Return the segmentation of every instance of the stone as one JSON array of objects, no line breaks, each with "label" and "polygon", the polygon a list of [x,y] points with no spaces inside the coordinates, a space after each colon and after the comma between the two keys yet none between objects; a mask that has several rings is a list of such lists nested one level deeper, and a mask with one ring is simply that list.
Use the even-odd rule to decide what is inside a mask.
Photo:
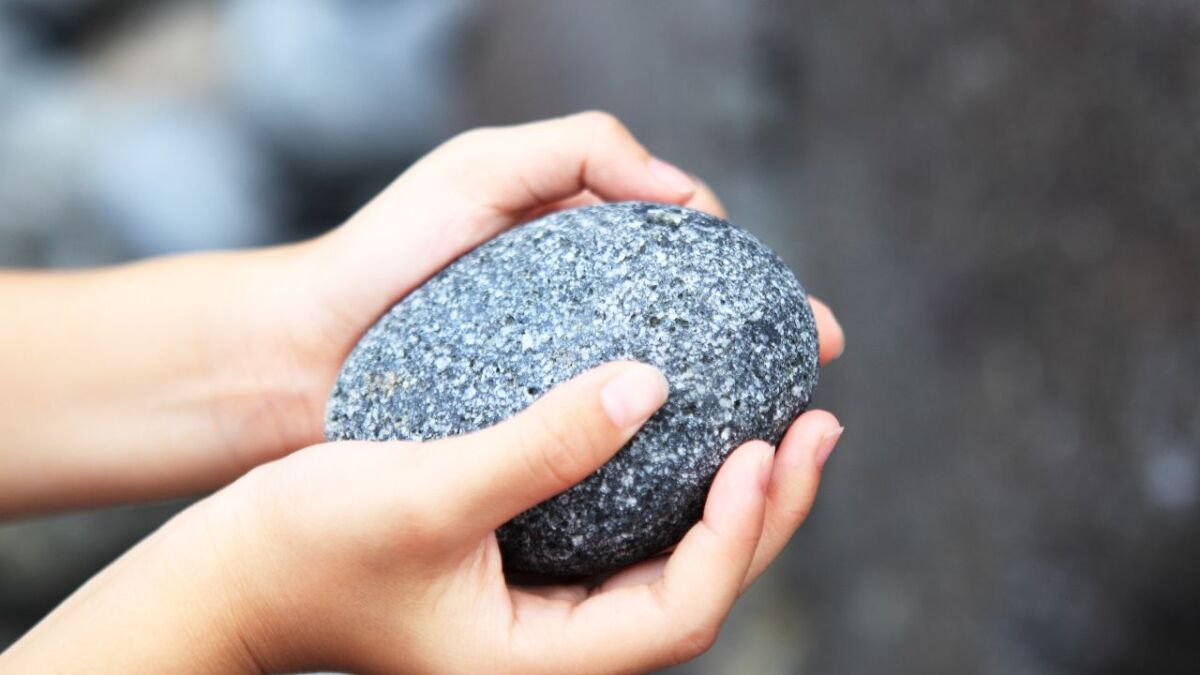
[{"label": "stone", "polygon": [[818,335],[804,289],[784,263],[752,235],[721,219],[687,208],[641,201],[583,207],[551,214],[503,233],[460,258],[397,304],[366,332],[343,366],[329,399],[325,429],[328,440],[435,439],[485,428],[520,412],[550,388],[596,365],[619,359],[640,360],[662,369],[671,387],[668,401],[610,461],[578,485],[512,519],[497,531],[506,571],[553,577],[593,576],[635,563],[673,546],[700,517],[708,488],[721,464],[738,445],[755,438],[777,443],[792,420],[808,407],[818,375]]}]

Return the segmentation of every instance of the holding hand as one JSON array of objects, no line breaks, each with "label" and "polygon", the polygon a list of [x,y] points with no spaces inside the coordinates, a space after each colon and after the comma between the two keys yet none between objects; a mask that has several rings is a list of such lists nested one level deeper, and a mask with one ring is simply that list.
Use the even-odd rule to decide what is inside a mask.
[{"label": "holding hand", "polygon": [[[266,347],[253,350],[257,356],[276,355],[273,359],[244,364],[248,369],[277,371],[301,365],[311,375],[305,379],[303,422],[310,425],[305,444],[320,441],[321,412],[339,367],[366,329],[395,303],[455,259],[508,228],[551,211],[603,201],[644,200],[679,203],[725,218],[724,208],[710,190],[676,168],[652,156],[619,121],[607,113],[587,112],[567,117],[511,127],[478,129],[458,135],[418,162],[340,228],[290,251],[291,270],[278,274],[277,294],[259,303],[270,311],[269,328],[247,338]],[[838,356],[844,341],[841,329],[828,308],[816,300],[812,303],[820,335],[822,364]],[[279,448],[263,447],[263,459],[278,456]]]},{"label": "holding hand", "polygon": [[[68,637],[100,652],[98,662],[114,670],[208,669],[281,670],[331,668],[373,672],[630,672],[660,667],[692,658],[708,648],[735,599],[776,555],[810,509],[823,463],[841,429],[827,412],[808,412],[795,423],[776,452],[764,442],[751,442],[734,451],[715,479],[702,517],[671,554],[630,567],[593,588],[577,585],[523,588],[506,584],[494,530],[509,518],[581,481],[619,449],[667,398],[666,382],[658,371],[642,363],[617,362],[596,368],[556,388],[518,416],[478,433],[426,443],[344,442],[314,446],[260,468],[186,512],[82,589],[90,605],[65,605],[31,633],[11,656],[14,660]],[[126,640],[96,637],[106,618],[95,612],[120,604],[137,608],[124,627]],[[187,653],[156,639],[165,626],[189,626],[192,637]],[[147,570],[168,570],[159,584],[146,584]],[[171,594],[169,598],[145,597],[150,589]]]},{"label": "holding hand", "polygon": [[[551,210],[595,202],[638,199],[683,204],[724,217],[723,208],[712,193],[679,170],[654,157],[610,114],[590,112],[513,127],[480,129],[458,135],[418,162],[341,227],[308,242],[256,251],[178,256],[112,269],[70,274],[0,273],[0,302],[10,319],[2,335],[0,395],[0,516],[65,508],[194,494],[222,486],[255,466],[321,441],[325,401],[340,365],[364,331],[393,304],[459,256],[506,229]],[[841,353],[844,335],[829,309],[813,299],[823,364]]]}]

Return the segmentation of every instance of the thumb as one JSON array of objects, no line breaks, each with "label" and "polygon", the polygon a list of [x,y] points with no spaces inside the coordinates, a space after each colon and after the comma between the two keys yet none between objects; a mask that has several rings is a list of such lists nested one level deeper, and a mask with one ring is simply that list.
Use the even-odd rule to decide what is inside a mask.
[{"label": "thumb", "polygon": [[446,473],[455,476],[457,494],[449,508],[459,510],[456,522],[477,523],[481,532],[490,532],[514,516],[580,482],[613,456],[666,400],[668,392],[667,380],[655,367],[635,362],[614,362],[590,370],[552,390],[520,414],[486,430],[430,443],[429,452],[447,464]]}]

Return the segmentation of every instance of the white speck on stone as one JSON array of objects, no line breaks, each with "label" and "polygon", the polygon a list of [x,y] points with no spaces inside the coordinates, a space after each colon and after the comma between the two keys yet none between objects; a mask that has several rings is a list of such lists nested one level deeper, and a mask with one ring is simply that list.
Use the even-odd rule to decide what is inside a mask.
[{"label": "white speck on stone", "polygon": [[648,213],[651,217],[656,218],[662,221],[668,222],[674,225],[678,225],[685,221],[683,215],[673,210],[658,209],[649,211]]}]

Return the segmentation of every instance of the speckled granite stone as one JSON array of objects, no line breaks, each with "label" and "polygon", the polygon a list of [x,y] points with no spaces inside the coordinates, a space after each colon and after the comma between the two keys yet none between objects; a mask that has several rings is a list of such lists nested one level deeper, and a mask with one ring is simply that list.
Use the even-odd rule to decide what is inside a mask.
[{"label": "speckled granite stone", "polygon": [[554,576],[592,575],[634,563],[676,543],[701,514],[707,490],[720,464],[737,445],[757,437],[776,444],[792,419],[807,408],[817,379],[818,347],[816,328],[804,290],[790,270],[756,238],[723,220],[690,209],[640,202],[584,207],[553,214],[500,235],[459,259],[395,306],[368,331],[344,364],[328,403],[325,433],[329,439],[434,439],[488,427],[520,411],[548,389],[593,366],[616,359],[636,359],[658,366],[672,387],[668,402],[614,458],[582,483],[509,521],[498,533],[507,570]]}]

